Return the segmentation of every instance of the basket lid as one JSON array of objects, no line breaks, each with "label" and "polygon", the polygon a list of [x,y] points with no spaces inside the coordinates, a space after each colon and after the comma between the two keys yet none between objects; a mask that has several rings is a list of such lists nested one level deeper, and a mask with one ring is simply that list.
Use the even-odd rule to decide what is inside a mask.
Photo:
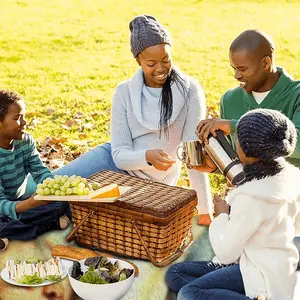
[{"label": "basket lid", "polygon": [[113,203],[108,205],[114,205],[147,214],[150,214],[157,217],[166,217],[172,214],[191,202],[197,199],[196,191],[168,185],[147,179],[143,179],[120,173],[115,172],[113,171],[105,170],[88,177],[89,182],[97,182],[103,185],[115,183],[121,186],[129,186],[132,188],[120,197]]}]

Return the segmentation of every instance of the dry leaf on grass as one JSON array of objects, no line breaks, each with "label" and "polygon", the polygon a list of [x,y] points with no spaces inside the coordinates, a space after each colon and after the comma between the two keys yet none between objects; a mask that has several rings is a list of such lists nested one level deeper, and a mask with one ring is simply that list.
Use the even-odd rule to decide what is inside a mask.
[{"label": "dry leaf on grass", "polygon": [[80,118],[84,117],[84,114],[81,112],[76,112],[74,116],[75,120],[76,118]]},{"label": "dry leaf on grass", "polygon": [[[40,153],[40,156],[43,162],[52,170],[62,166],[67,163],[73,160],[83,153],[87,151],[87,141],[73,140],[64,137],[56,138],[52,138],[48,137],[43,141],[39,143],[38,149]],[[70,150],[72,149],[65,144],[67,143],[72,144],[80,147],[82,150],[75,149],[77,150]]]},{"label": "dry leaf on grass", "polygon": [[84,133],[80,133],[82,134],[79,134],[79,138],[81,139],[85,139],[88,138],[88,135]]},{"label": "dry leaf on grass", "polygon": [[50,108],[48,109],[47,110],[47,115],[49,116],[55,113],[55,109]]},{"label": "dry leaf on grass", "polygon": [[37,124],[42,123],[34,116],[32,120],[31,121],[27,126],[28,129],[34,129],[35,128]]}]

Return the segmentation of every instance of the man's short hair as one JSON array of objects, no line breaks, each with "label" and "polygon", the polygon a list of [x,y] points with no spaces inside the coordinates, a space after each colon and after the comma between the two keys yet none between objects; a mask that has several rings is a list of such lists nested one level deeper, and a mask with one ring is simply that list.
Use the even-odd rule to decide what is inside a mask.
[{"label": "man's short hair", "polygon": [[230,47],[230,51],[233,52],[244,50],[251,52],[256,52],[261,55],[262,55],[262,57],[268,56],[272,59],[274,55],[275,50],[275,46],[270,36],[269,36],[265,33],[258,30],[247,30],[243,32],[232,42],[232,43]]}]

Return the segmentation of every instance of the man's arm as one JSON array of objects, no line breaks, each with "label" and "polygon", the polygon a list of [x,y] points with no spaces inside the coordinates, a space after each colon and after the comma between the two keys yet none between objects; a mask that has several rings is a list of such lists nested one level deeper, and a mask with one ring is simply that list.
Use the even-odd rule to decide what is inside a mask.
[{"label": "man's arm", "polygon": [[298,138],[295,150],[291,156],[288,158],[299,159],[300,159],[300,107],[294,112],[293,116],[292,121],[294,124],[297,130],[297,134]]}]

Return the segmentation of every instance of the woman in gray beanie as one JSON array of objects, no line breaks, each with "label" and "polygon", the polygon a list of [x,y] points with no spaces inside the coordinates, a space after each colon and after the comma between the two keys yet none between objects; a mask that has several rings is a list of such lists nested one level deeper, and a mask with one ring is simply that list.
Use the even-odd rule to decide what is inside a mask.
[{"label": "woman in gray beanie", "polygon": [[216,217],[212,222],[209,229],[210,241],[216,256],[212,262],[188,262],[173,265],[167,272],[167,282],[170,288],[179,293],[177,299],[194,300],[260,299],[285,300],[292,300],[296,276],[296,271],[299,255],[293,240],[300,215],[300,188],[299,184],[300,170],[287,162],[284,157],[291,155],[295,149],[297,138],[296,128],[288,118],[278,111],[266,109],[257,109],[244,114],[239,121],[237,127],[237,134],[238,140],[237,151],[240,159],[244,166],[246,180],[229,193],[225,201],[218,197],[214,199]]},{"label": "woman in gray beanie", "polygon": [[[135,18],[129,23],[131,52],[140,67],[132,78],[118,85],[113,98],[111,116],[111,142],[99,146],[58,170],[55,174],[71,175],[75,174],[86,177],[105,169],[126,173],[142,178],[147,178],[175,186],[180,175],[181,164],[176,155],[177,149],[183,141],[197,140],[194,130],[200,120],[206,117],[206,107],[205,96],[202,88],[196,80],[182,73],[178,68],[173,65],[171,54],[171,38],[168,32],[153,16],[142,15]],[[207,175],[193,170],[187,170],[192,186],[197,192],[199,201],[198,210],[200,214],[199,223],[209,225],[212,205],[209,183]]]}]

